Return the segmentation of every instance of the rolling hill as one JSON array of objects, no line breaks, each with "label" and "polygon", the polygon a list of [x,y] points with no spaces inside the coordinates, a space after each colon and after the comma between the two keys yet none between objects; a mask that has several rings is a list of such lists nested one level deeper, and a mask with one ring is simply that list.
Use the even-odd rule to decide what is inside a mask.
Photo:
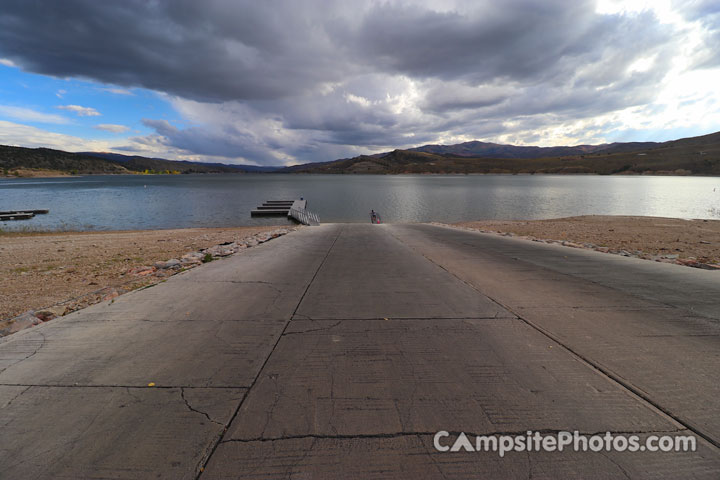
[{"label": "rolling hill", "polygon": [[544,158],[565,156],[582,155],[596,153],[616,153],[622,151],[630,151],[652,148],[659,144],[652,142],[617,143],[596,145],[563,146],[553,147],[519,146],[482,142],[480,141],[472,141],[453,145],[429,145],[408,149],[408,151],[467,157],[508,158]]},{"label": "rolling hill", "polygon": [[139,156],[131,156],[113,153],[103,152],[81,152],[81,154],[103,158],[133,169],[150,169],[158,171],[169,170],[180,170],[184,173],[223,173],[254,172],[271,172],[283,167],[267,167],[241,164],[239,165],[218,163],[202,162],[195,162],[176,160],[168,160],[160,158],[151,158]]},{"label": "rolling hill", "polygon": [[126,174],[149,173],[241,173],[276,170],[276,167],[257,167],[241,165],[229,165],[217,163],[207,163],[169,160],[100,152],[88,152],[74,153],[44,148],[29,148],[9,146],[0,146],[0,169],[9,172],[20,169],[55,171],[76,174]]},{"label": "rolling hill", "polygon": [[43,148],[35,149],[0,145],[0,168],[6,173],[19,169],[31,169],[55,171],[77,174],[181,173],[242,173],[257,172],[350,174],[355,173],[388,174],[414,173],[455,174],[486,173],[527,174],[654,174],[677,175],[720,175],[720,132],[660,143],[641,142],[552,147],[532,147],[505,145],[475,141],[454,145],[427,145],[416,148],[317,163],[311,163],[289,167],[265,167],[181,161],[99,152],[73,153]]},{"label": "rolling hill", "polygon": [[[482,173],[531,174],[541,173],[562,174],[652,174],[679,175],[720,175],[720,132],[707,135],[660,143],[620,143],[596,146],[562,147],[519,147],[478,142],[449,146],[426,146],[408,150],[396,150],[383,154],[369,156],[365,155],[348,159],[289,167],[282,171],[301,173],[365,173],[388,174],[411,173],[450,173],[459,174]],[[474,151],[484,151],[486,156],[470,156]],[[537,156],[539,151],[545,154],[553,152],[554,156]],[[563,155],[571,150],[576,153]],[[436,150],[431,152],[422,150]]]},{"label": "rolling hill", "polygon": [[29,148],[8,146],[0,146],[0,168],[7,172],[19,169],[28,169],[47,170],[81,174],[117,174],[130,173],[129,169],[111,161],[91,156],[44,148],[33,149]]}]

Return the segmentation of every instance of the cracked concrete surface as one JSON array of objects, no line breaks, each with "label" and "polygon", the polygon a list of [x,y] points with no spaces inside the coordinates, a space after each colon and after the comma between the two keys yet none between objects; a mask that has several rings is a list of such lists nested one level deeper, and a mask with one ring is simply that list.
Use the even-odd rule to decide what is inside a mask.
[{"label": "cracked concrete surface", "polygon": [[[241,389],[193,389],[192,398],[211,413],[204,413],[185,401],[179,388],[156,389],[148,388],[101,387],[97,388],[29,386],[8,405],[0,410],[1,433],[0,454],[3,478],[149,478],[160,470],[165,478],[192,478],[194,468],[188,466],[202,462],[210,449],[209,439],[218,438],[245,392]],[[18,387],[0,386],[0,392]]]},{"label": "cracked concrete surface", "polygon": [[317,229],[310,235],[302,231],[263,245],[242,254],[181,274],[162,284],[106,302],[3,339],[0,352],[0,478],[195,478],[221,437],[296,308],[335,237],[331,229]]},{"label": "cracked concrete surface", "polygon": [[[133,293],[0,340],[0,478],[555,478],[717,478],[720,467],[717,376],[720,305],[720,283],[667,269],[657,273],[635,263],[547,245],[526,247],[515,240],[424,225],[327,225],[301,230],[230,258],[176,276],[159,286]],[[600,433],[698,435],[699,451],[671,453],[510,452],[503,459],[492,453],[436,452],[432,436],[439,430],[470,435],[522,435],[529,429],[551,434],[564,430]],[[657,296],[664,289],[684,290],[679,278],[688,285],[685,295]]]},{"label": "cracked concrete surface", "polygon": [[[451,321],[445,320],[416,322],[412,320],[344,322],[341,326],[282,338],[225,437],[243,439],[309,434],[332,435],[334,428],[345,435],[366,435],[401,431],[420,432],[453,431],[539,430],[552,428],[589,431],[630,429],[640,431],[678,428],[676,424],[665,419],[601,376],[590,371],[557,345],[517,320],[510,319],[505,322],[479,320]],[[571,401],[586,407],[567,412],[566,407]]]},{"label": "cracked concrete surface", "polygon": [[[693,429],[720,447],[720,384],[717,373],[720,369],[720,277],[712,272],[633,259],[623,262],[614,256],[608,264],[601,253],[501,238],[498,242],[490,235],[417,225],[396,227],[392,234],[414,250],[504,306],[540,331],[561,343],[591,364]],[[503,273],[499,281],[482,273],[489,270]]]},{"label": "cracked concrete surface", "polygon": [[0,359],[0,375],[9,368],[18,363],[26,360],[37,354],[37,353],[45,344],[46,338],[43,332],[36,328],[30,335],[25,337],[26,341],[17,343],[10,343],[11,346],[3,349],[3,353]]},{"label": "cracked concrete surface", "polygon": [[[621,478],[644,479],[717,478],[717,464],[708,451],[689,453],[669,453],[661,457],[645,458],[641,455],[620,454],[607,452],[592,455],[568,451],[561,454],[537,452],[511,452],[501,459],[496,454],[459,452],[455,453],[441,453],[434,450],[432,436],[410,434],[398,436],[378,438],[351,437],[347,438],[317,438],[311,437],[284,439],[267,442],[224,442],[213,455],[211,463],[201,478],[237,479],[336,478],[361,480],[369,478],[456,479],[476,478],[481,479],[616,479]],[[211,464],[222,465],[225,468],[213,468]]]},{"label": "cracked concrete surface", "polygon": [[[192,405],[189,400],[189,398],[195,400],[199,400],[192,397],[196,397],[198,392],[197,390],[184,387],[180,387],[180,393],[183,400],[188,408],[192,411],[202,415],[210,421],[225,428],[224,422],[213,419],[207,411],[200,410]],[[201,403],[202,405],[202,400],[208,400],[200,398]],[[215,401],[214,394],[212,400]]]}]

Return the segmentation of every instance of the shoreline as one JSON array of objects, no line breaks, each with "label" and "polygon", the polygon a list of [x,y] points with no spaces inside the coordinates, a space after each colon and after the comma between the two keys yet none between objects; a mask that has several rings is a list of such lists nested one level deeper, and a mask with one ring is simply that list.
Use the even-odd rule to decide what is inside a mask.
[{"label": "shoreline", "polygon": [[[243,226],[245,227],[98,231],[0,231],[0,331],[8,327],[8,321],[29,313],[29,322],[54,318],[133,290],[157,283],[178,272],[202,264],[206,253],[210,253],[210,260],[229,255],[292,231],[298,227],[282,226]],[[687,220],[674,218],[629,216],[582,216],[543,220],[494,220],[436,224],[535,241],[694,267],[720,270],[720,220]]]},{"label": "shoreline", "polygon": [[325,175],[390,176],[458,176],[462,177],[469,176],[563,176],[636,177],[697,177],[720,178],[720,175],[685,173],[678,173],[674,171],[654,171],[631,173],[623,172],[606,174],[602,173],[586,172],[565,173],[559,172],[537,172],[533,173],[525,172],[471,172],[467,173],[455,172],[440,173],[436,172],[421,172],[415,173],[411,172],[391,173],[380,172],[376,173],[360,172],[339,173],[335,172],[263,172],[259,171],[225,172],[162,173],[120,172],[79,173],[75,174],[63,171],[46,170],[38,171],[25,169],[18,175],[0,175],[1,179],[18,180],[33,178],[76,178],[92,176],[165,176],[188,175],[254,175],[258,174],[293,175]]},{"label": "shoreline", "polygon": [[60,235],[92,235],[115,234],[141,234],[150,232],[161,233],[183,232],[187,233],[213,231],[225,231],[247,229],[275,229],[284,228],[293,229],[294,224],[286,225],[250,225],[219,227],[189,227],[138,229],[104,230],[78,230],[70,229],[66,230],[60,229],[55,230],[51,229],[34,228],[20,229],[19,230],[13,229],[4,230],[0,228],[0,240],[4,237],[11,237],[26,236],[30,237]]},{"label": "shoreline", "polygon": [[250,226],[227,228],[192,228],[188,229],[69,232],[16,232],[0,234],[0,322],[0,337],[18,330],[22,325],[31,326],[128,292],[157,283],[174,274],[260,244],[290,232],[298,228],[289,226]]},{"label": "shoreline", "polygon": [[543,220],[495,220],[460,222],[445,225],[453,227],[513,237],[538,242],[559,244],[567,247],[588,249],[600,252],[712,270],[720,270],[720,220],[702,219],[684,219],[663,217],[587,215]]}]

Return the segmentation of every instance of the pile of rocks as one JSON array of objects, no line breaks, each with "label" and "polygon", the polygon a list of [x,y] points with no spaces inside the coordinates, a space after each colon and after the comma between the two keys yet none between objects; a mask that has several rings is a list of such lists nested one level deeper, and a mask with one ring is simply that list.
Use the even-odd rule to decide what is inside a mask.
[{"label": "pile of rocks", "polygon": [[173,275],[179,271],[183,271],[214,260],[232,255],[244,249],[254,247],[295,230],[294,228],[284,228],[274,230],[270,232],[264,232],[232,242],[228,242],[197,251],[184,254],[180,259],[171,259],[164,261],[155,262],[152,266],[141,266],[132,268],[128,272],[129,275],[138,276],[146,276],[165,277]]},{"label": "pile of rocks", "polygon": [[56,305],[38,310],[30,310],[18,316],[0,322],[0,338],[16,332],[65,315],[102,301],[111,300],[128,291],[121,288],[111,287],[105,287],[105,288],[86,294],[78,298],[67,300]]},{"label": "pile of rocks", "polygon": [[443,224],[434,222],[434,224],[459,229],[522,239],[541,243],[552,244],[557,244],[568,247],[594,250],[599,252],[643,259],[664,263],[669,263],[710,270],[720,270],[720,264],[714,263],[708,258],[699,258],[693,257],[679,258],[679,254],[655,254],[639,251],[629,251],[621,249],[614,249],[589,243],[579,243],[563,240],[542,239],[531,236],[516,235],[510,232],[502,232]]},{"label": "pile of rocks", "polygon": [[[150,266],[138,266],[130,269],[127,273],[132,279],[122,284],[126,286],[131,283],[137,283],[140,278],[147,277],[149,281],[143,284],[147,285],[157,283],[161,279],[208,262],[214,260],[232,255],[244,249],[254,247],[295,230],[297,228],[283,228],[261,233],[235,241],[213,246],[199,251],[186,253],[179,259],[173,259],[157,262]],[[78,298],[65,301],[53,306],[39,310],[30,310],[16,317],[0,322],[0,337],[5,336],[100,302],[113,299],[134,288],[106,287]]]}]

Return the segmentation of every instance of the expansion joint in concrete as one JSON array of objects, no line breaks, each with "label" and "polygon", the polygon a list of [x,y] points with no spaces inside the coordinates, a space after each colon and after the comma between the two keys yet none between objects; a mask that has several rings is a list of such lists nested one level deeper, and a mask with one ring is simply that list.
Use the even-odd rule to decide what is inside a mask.
[{"label": "expansion joint in concrete", "polygon": [[210,386],[186,385],[155,385],[151,386],[143,385],[130,385],[108,384],[40,384],[18,383],[0,383],[0,387],[28,387],[47,388],[109,388],[132,389],[157,390],[172,389],[218,389],[225,390],[229,389],[246,390],[250,387],[246,385],[214,385]]},{"label": "expansion joint in concrete", "polygon": [[257,382],[267,364],[287,330],[293,316],[297,314],[297,311],[302,303],[307,293],[330,254],[338,239],[342,233],[343,229],[341,227],[334,239],[307,285],[295,308],[290,316],[272,348],[259,369],[243,399],[238,404],[235,410],[225,426],[222,432],[208,451],[207,455],[205,455],[198,468],[196,479],[198,479],[207,466],[210,459],[216,450],[219,444],[223,442],[227,430],[239,413],[242,406]]},{"label": "expansion joint in concrete", "polygon": [[425,259],[459,280],[480,294],[494,302],[502,308],[513,314],[520,320],[547,338],[559,345],[579,361],[606,378],[617,384],[631,395],[643,402],[651,408],[705,440],[715,447],[720,449],[720,440],[696,427],[653,399],[644,391],[618,375],[574,349],[556,335],[524,317],[512,307],[481,291],[472,283],[467,281],[442,265],[394,235],[399,242],[403,243],[406,247],[424,257]]},{"label": "expansion joint in concrete", "polygon": [[[286,435],[274,437],[259,437],[222,440],[220,443],[240,443],[273,442],[287,440],[318,439],[343,440],[364,439],[383,439],[409,437],[433,437],[439,432],[435,431],[404,431],[398,432],[371,434],[308,434]],[[578,432],[579,435],[589,437],[608,434],[615,435],[629,435],[662,434],[668,435],[689,431],[685,428],[672,430],[665,429],[661,430],[625,430],[594,432]],[[449,437],[456,437],[462,434],[470,438],[481,437],[518,436],[522,437],[528,435],[528,429],[519,431],[492,431],[486,432],[454,431],[446,431]],[[562,434],[568,430],[556,429],[532,430],[532,434],[538,433],[545,436]]]}]

